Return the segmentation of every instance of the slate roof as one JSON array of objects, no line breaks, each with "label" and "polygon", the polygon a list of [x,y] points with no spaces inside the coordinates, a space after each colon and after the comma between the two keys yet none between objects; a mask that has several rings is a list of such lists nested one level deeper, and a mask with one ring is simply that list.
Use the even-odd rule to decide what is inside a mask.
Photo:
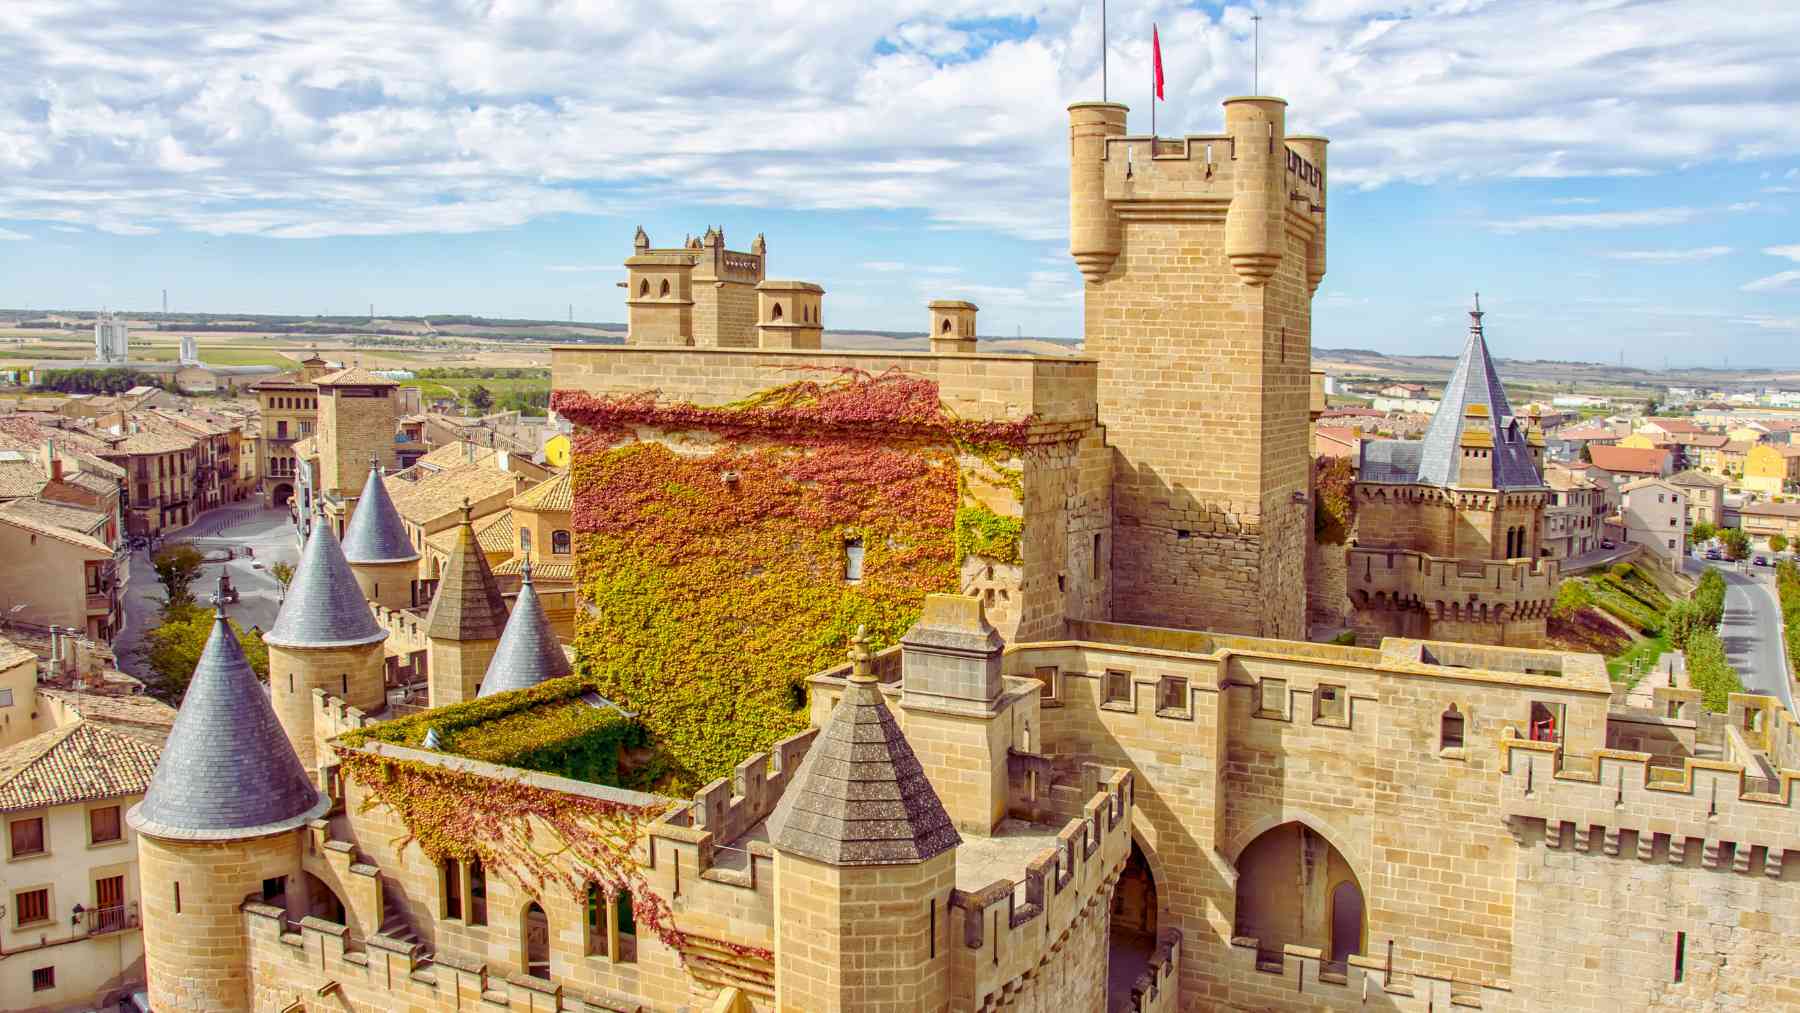
[{"label": "slate roof", "polygon": [[507,691],[529,688],[542,682],[572,674],[572,666],[552,630],[533,586],[531,565],[523,566],[521,587],[495,653],[483,677],[477,697],[484,697]]},{"label": "slate roof", "polygon": [[275,621],[264,636],[265,643],[281,647],[331,647],[361,645],[385,640],[387,633],[377,622],[328,523],[314,523]]},{"label": "slate roof", "polygon": [[775,848],[835,866],[918,864],[959,845],[961,839],[885,701],[871,668],[867,649],[860,641],[851,652],[857,669],[847,683],[845,693],[816,738],[767,823]]},{"label": "slate roof", "polygon": [[418,560],[420,554],[412,544],[402,520],[388,493],[378,465],[373,466],[353,512],[341,547],[346,559],[354,563],[374,563]]},{"label": "slate roof", "polygon": [[456,529],[457,536],[441,574],[427,619],[427,637],[454,641],[496,639],[503,635],[508,617],[505,602],[485,555],[477,543],[466,502],[462,522]]},{"label": "slate roof", "polygon": [[161,751],[154,744],[89,721],[78,721],[35,736],[0,752],[0,812],[10,812],[142,794],[149,785]]},{"label": "slate roof", "polygon": [[281,728],[269,700],[224,617],[219,612],[144,798],[127,816],[136,830],[156,837],[193,840],[221,840],[263,836],[298,827],[326,812],[330,801],[313,786]]},{"label": "slate roof", "polygon": [[1482,323],[1483,314],[1478,305],[1470,313],[1470,327],[1464,349],[1423,440],[1417,482],[1443,487],[1457,486],[1465,434],[1472,432],[1486,435],[1492,447],[1493,489],[1541,488],[1544,483],[1532,458],[1525,432],[1511,408],[1486,346]]},{"label": "slate roof", "polygon": [[1361,462],[1358,469],[1359,479],[1373,483],[1410,483],[1417,480],[1424,442],[1417,440],[1376,439],[1363,441],[1361,445]]}]

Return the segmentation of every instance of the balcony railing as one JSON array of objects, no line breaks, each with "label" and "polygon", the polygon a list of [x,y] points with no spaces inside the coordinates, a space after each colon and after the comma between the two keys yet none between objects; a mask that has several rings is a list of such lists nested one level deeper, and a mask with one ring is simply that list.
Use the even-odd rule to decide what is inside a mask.
[{"label": "balcony railing", "polygon": [[123,905],[79,910],[74,916],[75,927],[86,931],[88,935],[101,935],[137,928],[139,924],[138,906],[136,902]]}]

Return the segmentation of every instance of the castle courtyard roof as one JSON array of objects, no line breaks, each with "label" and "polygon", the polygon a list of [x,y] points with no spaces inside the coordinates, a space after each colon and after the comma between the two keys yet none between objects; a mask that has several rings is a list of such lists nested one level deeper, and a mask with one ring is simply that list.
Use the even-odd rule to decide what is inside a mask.
[{"label": "castle courtyard roof", "polygon": [[264,637],[265,643],[279,647],[317,648],[362,645],[384,640],[388,634],[376,621],[329,523],[314,523],[276,619]]},{"label": "castle courtyard roof", "polygon": [[769,819],[770,838],[777,849],[835,866],[917,864],[955,847],[962,841],[882,695],[862,636],[850,652],[856,667],[838,704],[822,728]]},{"label": "castle courtyard roof", "polygon": [[573,670],[567,656],[554,635],[532,583],[532,567],[527,563],[523,566],[520,590],[493,657],[485,672],[478,695],[483,697],[512,690],[528,688],[545,681],[570,675]]},{"label": "castle courtyard roof", "polygon": [[278,722],[268,696],[220,610],[143,800],[129,812],[128,820],[137,831],[156,837],[191,840],[226,840],[267,835],[298,827],[326,812],[330,800],[314,787]]},{"label": "castle courtyard roof", "polygon": [[405,526],[388,493],[378,465],[373,465],[361,495],[356,504],[342,544],[345,559],[353,563],[372,563],[410,561],[417,560],[420,555],[408,536]]}]

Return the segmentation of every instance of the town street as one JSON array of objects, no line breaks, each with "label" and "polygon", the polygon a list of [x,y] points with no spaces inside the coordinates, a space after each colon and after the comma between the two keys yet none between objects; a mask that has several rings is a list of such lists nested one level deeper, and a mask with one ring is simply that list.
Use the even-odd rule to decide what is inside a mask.
[{"label": "town street", "polygon": [[[219,573],[224,570],[241,597],[238,602],[226,606],[226,615],[244,627],[268,628],[279,610],[279,586],[266,568],[279,560],[297,565],[300,547],[288,511],[242,503],[214,509],[163,540],[162,548],[188,542],[210,557],[232,548],[235,558],[221,563],[208,562],[192,589],[196,599],[206,603],[216,590]],[[158,606],[164,594],[146,549],[133,550],[123,603],[124,627],[112,643],[120,669],[141,678],[146,676],[135,656],[135,647],[158,620]],[[254,551],[254,557],[245,556],[246,547]]]},{"label": "town street", "polygon": [[1794,705],[1784,646],[1780,612],[1773,583],[1773,570],[1768,568],[1752,568],[1749,574],[1738,573],[1732,565],[1718,566],[1727,583],[1724,619],[1720,632],[1730,662],[1737,670],[1741,681],[1749,691],[1777,696],[1792,713]]}]

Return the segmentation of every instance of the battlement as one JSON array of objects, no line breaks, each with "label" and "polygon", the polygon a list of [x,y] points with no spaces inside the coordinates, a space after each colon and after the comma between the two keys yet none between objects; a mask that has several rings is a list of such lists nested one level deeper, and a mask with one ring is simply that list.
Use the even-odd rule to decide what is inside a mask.
[{"label": "battlement", "polygon": [[1100,779],[1100,789],[1083,805],[1083,814],[1056,832],[1053,845],[1028,858],[1016,878],[1008,873],[977,887],[969,880],[985,877],[997,856],[1006,854],[1007,838],[965,839],[957,854],[958,887],[950,896],[951,938],[961,942],[955,956],[958,982],[967,982],[969,1008],[992,1009],[1019,988],[1025,977],[1050,959],[1086,920],[1105,922],[1111,890],[1129,855],[1131,846],[1130,822],[1134,804],[1133,773],[1115,769]]},{"label": "battlement", "polygon": [[1549,490],[1496,489],[1467,487],[1446,487],[1422,483],[1375,482],[1358,481],[1355,485],[1355,494],[1364,501],[1391,501],[1399,503],[1444,505],[1464,510],[1492,511],[1509,507],[1528,508],[1548,502]]},{"label": "battlement", "polygon": [[675,807],[651,824],[648,832],[676,850],[693,852],[692,865],[703,877],[754,889],[757,883],[756,860],[773,858],[760,825],[772,813],[818,733],[816,727],[780,741],[770,752],[753,754],[736,765],[732,779],[719,778],[700,790],[691,802]]},{"label": "battlement", "polygon": [[551,350],[555,390],[576,391],[597,395],[628,396],[656,390],[665,401],[711,406],[727,404],[790,381],[840,370],[879,374],[891,369],[936,381],[943,404],[960,418],[972,420],[1015,420],[1032,418],[1043,427],[1090,427],[1095,418],[1094,393],[1098,367],[1093,359],[986,354],[873,353],[841,351],[705,348],[674,346],[557,346]]},{"label": "battlement", "polygon": [[1235,1003],[1282,1008],[1297,1002],[1308,1008],[1348,1010],[1371,1007],[1370,997],[1377,997],[1372,1008],[1417,1013],[1454,1009],[1512,1009],[1510,989],[1499,985],[1476,985],[1395,965],[1392,953],[1381,956],[1352,954],[1341,962],[1331,962],[1318,948],[1287,944],[1278,952],[1263,952],[1258,938],[1234,937],[1230,942],[1227,973]]},{"label": "battlement", "polygon": [[1425,609],[1437,619],[1501,622],[1545,617],[1553,606],[1561,577],[1559,562],[1543,558],[1512,560],[1442,558],[1411,550],[1356,547],[1348,550],[1347,591],[1357,608]]},{"label": "battlement", "polygon": [[1530,741],[1507,735],[1501,739],[1501,807],[1519,835],[1541,824],[1542,846],[1555,849],[1569,842],[1577,852],[1592,850],[1598,833],[1604,854],[1613,855],[1632,847],[1641,861],[1662,857],[1672,864],[1687,864],[1690,853],[1698,850],[1702,867],[1717,868],[1728,864],[1737,872],[1761,871],[1772,878],[1780,878],[1787,852],[1800,852],[1800,798],[1794,790],[1800,771],[1776,770],[1773,791],[1746,790],[1748,784],[1764,785],[1763,777],[1740,764],[1688,757],[1676,768],[1654,765],[1652,754],[1602,749],[1587,757],[1565,754],[1556,744]]}]

